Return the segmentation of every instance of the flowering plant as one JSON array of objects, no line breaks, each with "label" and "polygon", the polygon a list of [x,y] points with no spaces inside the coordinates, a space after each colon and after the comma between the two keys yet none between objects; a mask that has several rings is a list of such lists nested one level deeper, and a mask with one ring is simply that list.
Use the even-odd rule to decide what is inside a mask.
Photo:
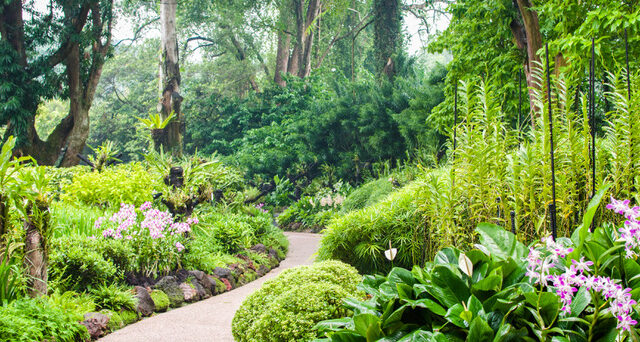
[{"label": "flowering plant", "polygon": [[175,222],[173,217],[168,211],[162,211],[152,208],[151,202],[145,202],[137,209],[133,205],[122,203],[120,210],[108,218],[102,217],[95,221],[94,227],[102,230],[102,237],[108,239],[123,239],[130,242],[136,256],[135,271],[140,272],[146,276],[155,275],[160,271],[166,272],[179,266],[181,252],[185,249],[186,239],[186,234],[191,231],[192,226],[199,223],[197,218],[189,218],[184,222]]}]

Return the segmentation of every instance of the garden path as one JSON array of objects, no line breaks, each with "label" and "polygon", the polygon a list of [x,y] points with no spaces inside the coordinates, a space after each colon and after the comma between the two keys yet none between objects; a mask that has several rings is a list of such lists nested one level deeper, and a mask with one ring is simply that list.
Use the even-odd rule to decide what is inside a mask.
[{"label": "garden path", "polygon": [[317,234],[285,232],[290,243],[289,252],[285,260],[277,267],[264,276],[246,285],[220,295],[154,316],[123,328],[102,338],[98,342],[197,342],[201,341],[224,342],[234,342],[231,331],[231,324],[233,316],[245,298],[256,290],[267,280],[276,276],[284,270],[293,267],[312,263],[319,246],[321,235]]}]

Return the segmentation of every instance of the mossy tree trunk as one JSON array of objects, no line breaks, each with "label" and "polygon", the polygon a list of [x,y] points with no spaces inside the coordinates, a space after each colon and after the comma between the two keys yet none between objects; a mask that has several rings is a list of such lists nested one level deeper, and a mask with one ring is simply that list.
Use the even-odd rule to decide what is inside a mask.
[{"label": "mossy tree trunk", "polygon": [[48,204],[37,200],[35,209],[31,203],[27,208],[27,216],[24,221],[25,237],[25,246],[24,265],[27,276],[28,294],[32,297],[47,295],[48,268],[48,252],[47,239],[49,227],[49,219]]}]

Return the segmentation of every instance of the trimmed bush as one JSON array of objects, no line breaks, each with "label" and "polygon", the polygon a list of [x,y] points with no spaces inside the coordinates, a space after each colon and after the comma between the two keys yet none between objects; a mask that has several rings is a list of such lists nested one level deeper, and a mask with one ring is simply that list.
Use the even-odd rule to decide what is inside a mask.
[{"label": "trimmed bush", "polygon": [[87,248],[83,245],[69,243],[72,239],[64,240],[54,241],[51,248],[49,275],[51,283],[53,288],[63,291],[73,290],[79,292],[85,291],[88,288],[97,286],[100,284],[111,283],[119,279],[119,275],[118,271],[112,262],[106,259],[97,251]]},{"label": "trimmed bush", "polygon": [[309,266],[303,266],[283,271],[278,277],[267,281],[262,287],[247,298],[237,312],[232,323],[232,329],[235,340],[239,342],[300,341],[314,339],[316,333],[313,329],[316,323],[322,320],[340,317],[346,314],[341,308],[343,299],[349,297],[359,297],[359,292],[355,287],[362,278],[353,267],[338,261],[325,261]]},{"label": "trimmed bush", "polygon": [[156,311],[159,312],[163,312],[167,310],[169,306],[170,303],[169,298],[162,290],[155,289],[150,292],[150,295],[155,305]]}]

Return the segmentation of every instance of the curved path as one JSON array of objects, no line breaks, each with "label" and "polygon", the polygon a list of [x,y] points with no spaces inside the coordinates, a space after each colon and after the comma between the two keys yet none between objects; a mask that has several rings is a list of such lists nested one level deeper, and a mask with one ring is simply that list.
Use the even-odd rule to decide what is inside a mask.
[{"label": "curved path", "polygon": [[232,318],[244,299],[250,294],[256,290],[267,280],[274,277],[285,269],[301,265],[311,264],[318,249],[320,238],[320,234],[299,233],[285,232],[290,243],[288,256],[281,263],[279,267],[275,268],[266,275],[246,285],[213,297],[145,319],[137,323],[125,327],[98,340],[104,342],[188,342],[192,341],[233,342],[231,327]]}]

